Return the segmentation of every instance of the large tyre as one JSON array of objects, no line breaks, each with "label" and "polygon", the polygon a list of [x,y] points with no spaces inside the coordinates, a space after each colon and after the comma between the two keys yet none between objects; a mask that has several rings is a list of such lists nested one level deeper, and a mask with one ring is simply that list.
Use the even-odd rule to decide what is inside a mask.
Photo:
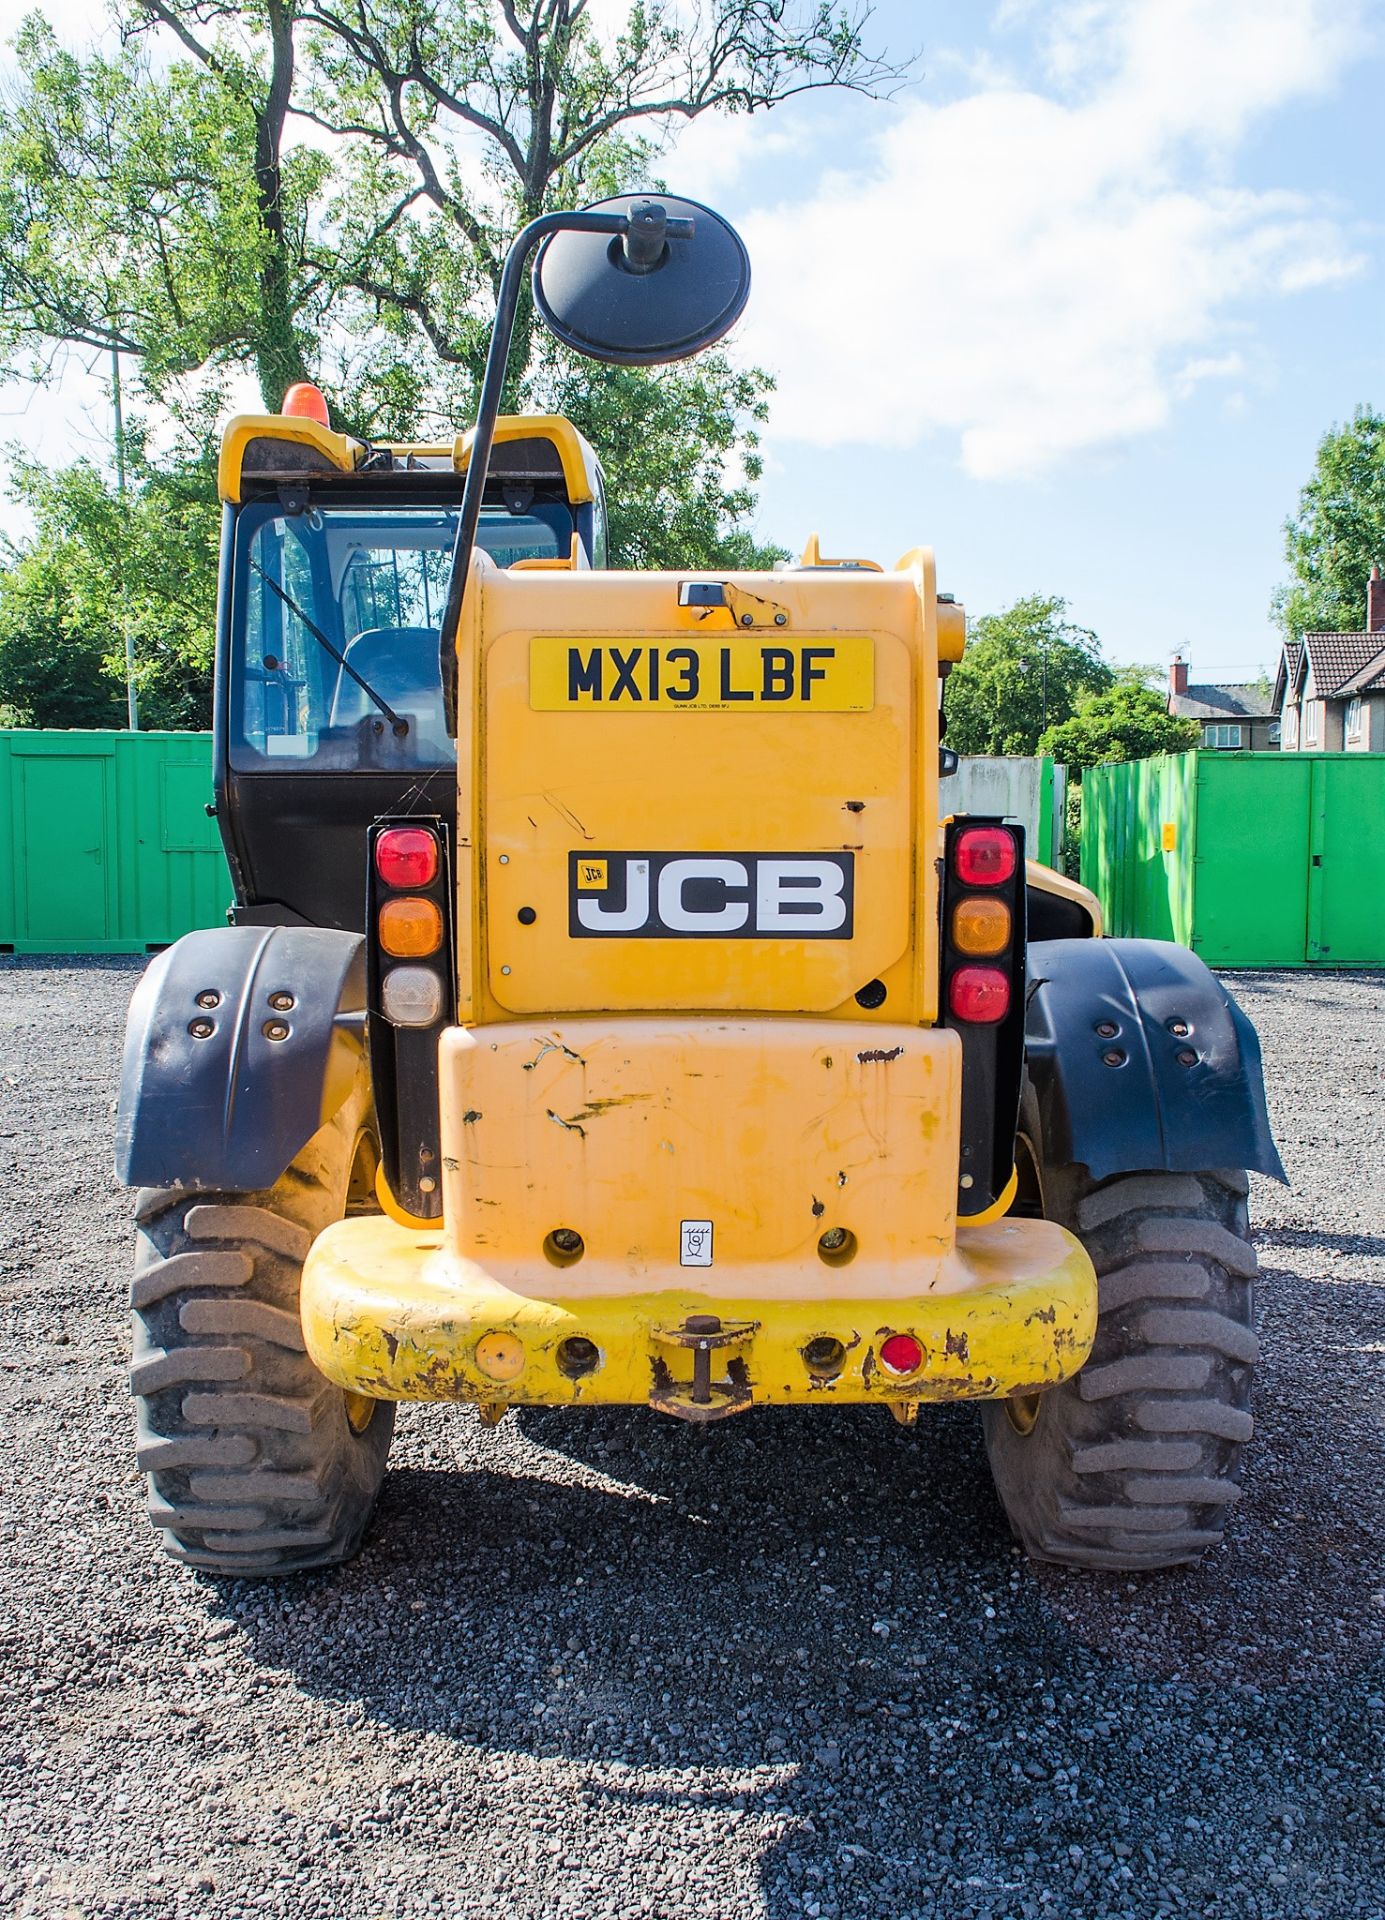
[{"label": "large tyre", "polygon": [[132,1384],[138,1407],[138,1463],[148,1476],[150,1520],[175,1559],[221,1574],[263,1576],[337,1564],[356,1553],[378,1494],[394,1424],[394,1406],[349,1395],[321,1375],[305,1354],[299,1315],[301,1265],[316,1234],[364,1199],[375,1160],[360,1092],[311,1140],[272,1189],[257,1193],[190,1193],[146,1188],[138,1195]]},{"label": "large tyre", "polygon": [[994,1482],[1013,1530],[1031,1558],[1070,1566],[1113,1570],[1156,1569],[1187,1563],[1221,1542],[1228,1509],[1239,1498],[1243,1448],[1252,1434],[1251,1383],[1257,1352],[1251,1296],[1258,1263],[1248,1242],[1245,1174],[1225,1170],[1196,1175],[1144,1171],[1093,1184],[1082,1167],[1036,1169],[1042,1213],[1073,1230],[1086,1246],[1098,1274],[1099,1326],[1092,1354],[1077,1376],[1029,1400],[987,1403],[982,1414]]}]

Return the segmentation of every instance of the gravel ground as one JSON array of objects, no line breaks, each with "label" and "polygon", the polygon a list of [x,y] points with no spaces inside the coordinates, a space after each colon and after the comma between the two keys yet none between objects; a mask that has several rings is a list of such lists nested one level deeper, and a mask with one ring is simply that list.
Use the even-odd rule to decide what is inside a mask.
[{"label": "gravel ground", "polygon": [[0,1152],[11,1202],[0,1230],[0,1425],[7,1466],[0,1517],[0,1913],[30,1916],[494,1916],[496,1920],[708,1920],[1196,1914],[1250,1920],[1385,1916],[1381,1525],[1385,1231],[1385,976],[1241,974],[1231,981],[1264,1039],[1272,1107],[1293,1190],[1254,1183],[1265,1358],[1247,1488],[1224,1548],[1194,1570],[1132,1578],[1042,1571],[1019,1560],[993,1502],[974,1412],[951,1408],[908,1432],[873,1410],[758,1415],[698,1433],[649,1413],[519,1413],[490,1434],[464,1409],[403,1409],[383,1503],[363,1555],[347,1569],[260,1586],[210,1581],[161,1557],[144,1520],[125,1382],[129,1202],[110,1175],[110,1106],[123,1012],[139,962],[0,961]]}]

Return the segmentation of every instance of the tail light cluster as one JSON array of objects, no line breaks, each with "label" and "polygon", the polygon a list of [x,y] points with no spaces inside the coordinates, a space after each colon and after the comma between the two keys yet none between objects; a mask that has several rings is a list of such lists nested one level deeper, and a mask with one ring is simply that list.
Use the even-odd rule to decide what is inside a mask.
[{"label": "tail light cluster", "polygon": [[420,1219],[435,1219],[441,1214],[438,1043],[442,1029],[452,1021],[455,1001],[455,972],[446,835],[441,820],[377,821],[368,834],[367,924],[371,1067],[385,1181],[400,1209]]},{"label": "tail light cluster", "polygon": [[946,828],[942,896],[943,1021],[959,1033],[963,1046],[962,1133],[958,1218],[985,1213],[1001,1198],[1013,1170],[1013,1150],[1023,1062],[1023,994],[1025,939],[1024,839],[1022,829],[997,820],[963,816],[952,820]]}]

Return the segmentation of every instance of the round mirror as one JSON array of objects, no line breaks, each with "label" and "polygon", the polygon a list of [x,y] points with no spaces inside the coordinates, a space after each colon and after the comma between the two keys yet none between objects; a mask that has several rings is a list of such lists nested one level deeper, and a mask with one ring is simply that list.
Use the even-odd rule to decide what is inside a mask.
[{"label": "round mirror", "polygon": [[[624,236],[564,231],[552,235],[542,247],[534,268],[534,296],[541,317],[560,342],[584,355],[614,364],[653,365],[689,357],[720,340],[744,311],[750,289],[750,260],[741,238],[720,216],[698,203],[668,196],[622,195],[598,202],[584,211],[627,214],[632,231]],[[693,220],[692,237],[663,236],[663,220]]]}]

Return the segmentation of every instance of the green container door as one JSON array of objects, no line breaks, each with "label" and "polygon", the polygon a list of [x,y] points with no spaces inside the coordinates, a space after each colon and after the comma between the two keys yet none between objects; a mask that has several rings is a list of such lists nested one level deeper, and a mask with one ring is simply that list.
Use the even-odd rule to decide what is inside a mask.
[{"label": "green container door", "polygon": [[1111,934],[1174,939],[1191,946],[1212,966],[1242,967],[1311,965],[1385,967],[1385,754],[1218,753],[1206,751],[1093,769],[1083,780],[1082,868],[1084,881],[1099,895]]},{"label": "green container door", "polygon": [[232,889],[216,826],[205,810],[212,797],[211,736],[204,733],[133,733],[0,729],[0,945],[24,952],[140,952],[172,942],[191,929],[223,924]]},{"label": "green container door", "polygon": [[1082,779],[1081,869],[1083,881],[1101,900],[1106,934],[1117,937],[1144,937],[1189,942],[1192,924],[1192,852],[1196,798],[1193,756],[1163,756],[1139,762],[1097,766],[1084,772]]},{"label": "green container door", "polygon": [[1308,885],[1307,960],[1333,966],[1380,966],[1385,963],[1385,757],[1345,753],[1315,758]]},{"label": "green container door", "polygon": [[18,828],[15,865],[17,942],[53,941],[62,946],[100,945],[110,938],[110,874],[108,847],[112,765],[110,755],[81,755],[38,752],[15,755],[14,792]]},{"label": "green container door", "polygon": [[1292,966],[1304,963],[1308,920],[1309,828],[1314,759],[1289,755],[1198,755],[1192,946],[1210,966]]}]

